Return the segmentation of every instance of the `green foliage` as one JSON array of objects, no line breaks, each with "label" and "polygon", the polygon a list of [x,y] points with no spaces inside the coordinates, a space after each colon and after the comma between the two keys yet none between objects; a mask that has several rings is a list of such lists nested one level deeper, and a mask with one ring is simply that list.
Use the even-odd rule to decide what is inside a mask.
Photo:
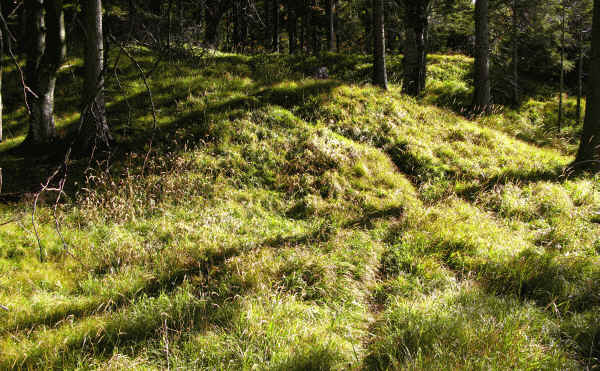
[{"label": "green foliage", "polygon": [[[0,206],[0,221],[17,220],[0,227],[0,302],[11,310],[0,311],[0,369],[159,369],[172,368],[195,369],[488,369],[570,369],[594,365],[598,359],[598,335],[600,230],[598,226],[599,179],[595,178],[563,179],[562,170],[571,159],[572,150],[551,140],[539,141],[538,126],[552,125],[551,102],[532,101],[518,110],[503,111],[483,120],[469,120],[454,113],[469,99],[469,57],[432,55],[429,90],[421,102],[402,95],[396,84],[387,93],[360,83],[368,78],[370,66],[365,56],[329,54],[303,62],[301,57],[220,55],[161,64],[149,80],[160,113],[153,153],[145,160],[152,123],[146,92],[134,66],[123,60],[118,70],[124,91],[109,84],[109,111],[118,144],[127,151],[116,151],[109,169],[100,165],[88,170],[56,212],[70,257],[55,229],[51,197],[42,200],[35,215],[48,261],[40,264],[30,219],[31,199]],[[3,144],[0,166],[23,166],[23,159],[5,151],[25,134],[18,109],[8,105],[11,144]],[[75,107],[58,104],[59,129],[65,136],[76,118]],[[316,80],[310,77],[318,66],[327,66],[334,79]],[[401,74],[401,58],[391,57],[391,79]],[[145,68],[152,67],[151,53],[134,50]],[[73,161],[73,172],[86,165]],[[566,128],[561,136],[576,135]],[[8,187],[20,186],[16,178]]]}]

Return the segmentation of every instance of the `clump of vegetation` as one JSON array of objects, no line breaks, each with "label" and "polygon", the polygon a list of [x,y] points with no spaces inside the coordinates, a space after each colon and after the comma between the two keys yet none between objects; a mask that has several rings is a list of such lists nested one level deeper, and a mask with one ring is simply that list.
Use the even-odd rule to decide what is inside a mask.
[{"label": "clump of vegetation", "polygon": [[[500,367],[560,369],[590,366],[598,359],[599,262],[598,179],[560,177],[571,158],[571,150],[525,138],[506,128],[497,131],[495,119],[469,120],[453,111],[454,99],[467,99],[469,58],[432,56],[432,84],[421,102],[403,95],[395,84],[387,93],[360,83],[363,67],[353,63],[363,58],[328,55],[314,61],[315,66],[339,61],[340,66],[330,68],[333,79],[315,80],[292,57],[223,55],[202,58],[203,70],[186,58],[173,66],[160,64],[149,82],[159,114],[156,130],[147,109],[147,95],[134,65],[124,59],[118,68],[125,96],[108,105],[117,141],[128,149],[116,152],[109,167],[101,163],[77,179],[79,189],[56,208],[61,235],[57,234],[52,197],[38,202],[35,219],[46,262],[39,262],[39,246],[31,223],[32,199],[0,206],[0,221],[16,220],[0,227],[0,302],[10,310],[0,312],[0,368],[242,368],[296,369],[483,368],[492,363]],[[15,118],[9,140],[1,145],[3,167],[24,160],[7,152],[26,133]],[[59,131],[66,131],[78,117],[70,105],[59,106]],[[133,51],[144,69],[153,67],[147,49]],[[149,157],[146,139],[154,131],[156,140]],[[526,115],[517,110],[514,114],[525,123]],[[401,65],[391,59],[392,71]]]}]

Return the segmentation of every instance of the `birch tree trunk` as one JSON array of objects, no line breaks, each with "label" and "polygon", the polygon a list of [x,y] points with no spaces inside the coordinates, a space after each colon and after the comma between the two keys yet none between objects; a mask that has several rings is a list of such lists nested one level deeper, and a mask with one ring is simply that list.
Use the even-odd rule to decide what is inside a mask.
[{"label": "birch tree trunk", "polygon": [[85,0],[83,3],[83,15],[84,25],[86,32],[86,40],[84,64],[84,88],[82,96],[82,111],[83,123],[81,135],[83,149],[90,149],[91,147],[99,144],[107,146],[110,140],[109,128],[107,122],[104,95],[104,52],[102,18],[102,0]]},{"label": "birch tree trunk", "polygon": [[328,52],[336,52],[336,43],[335,22],[336,4],[336,0],[328,0],[327,8],[328,28],[327,38],[328,44]]},{"label": "birch tree trunk", "polygon": [[28,33],[32,37],[27,49],[26,82],[33,92],[28,94],[28,99],[31,112],[29,131],[25,143],[32,146],[45,145],[51,144],[55,140],[56,132],[54,118],[54,96],[57,73],[64,60],[66,52],[64,18],[61,0],[26,0],[28,16]]}]

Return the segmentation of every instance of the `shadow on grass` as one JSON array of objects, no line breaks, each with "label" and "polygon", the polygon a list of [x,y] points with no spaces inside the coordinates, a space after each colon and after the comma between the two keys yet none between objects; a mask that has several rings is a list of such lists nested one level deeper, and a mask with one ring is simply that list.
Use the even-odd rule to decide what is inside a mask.
[{"label": "shadow on grass", "polygon": [[494,175],[485,177],[460,175],[452,171],[442,169],[434,164],[430,158],[411,151],[404,145],[400,144],[392,147],[386,151],[392,161],[402,173],[407,175],[414,185],[419,186],[432,181],[440,181],[461,184],[460,188],[455,190],[457,195],[469,201],[474,201],[480,193],[493,189],[496,185],[504,185],[510,183],[525,185],[542,181],[557,181],[563,179],[567,176],[565,167],[561,165],[552,167],[527,169],[507,168]]},{"label": "shadow on grass", "polygon": [[[55,325],[52,329],[38,333],[33,333],[34,338],[39,337],[33,349],[10,359],[12,367],[27,368],[34,368],[41,365],[45,367],[71,368],[76,357],[110,355],[115,348],[127,347],[144,340],[154,338],[167,327],[171,331],[205,330],[214,326],[227,327],[240,310],[239,301],[248,292],[253,283],[247,283],[235,268],[227,265],[226,260],[240,253],[239,249],[225,249],[222,254],[212,254],[205,259],[196,260],[197,265],[189,269],[178,269],[172,275],[150,282],[147,286],[128,295],[117,298],[98,318],[92,317],[86,322],[85,317],[94,315],[98,305],[81,313],[61,313],[61,318],[48,318],[38,324],[46,323]],[[75,324],[62,324],[66,319],[76,319]]]},{"label": "shadow on grass", "polygon": [[[151,137],[155,138],[154,148],[159,150],[164,143],[168,143],[168,138],[183,139],[190,144],[218,140],[221,133],[211,132],[209,124],[215,115],[245,111],[251,111],[269,105],[279,105],[289,108],[299,105],[310,96],[326,93],[342,83],[327,80],[286,88],[271,85],[265,86],[252,85],[248,89],[255,90],[260,89],[259,93],[237,97],[210,104],[204,108],[184,115],[175,115],[172,120],[161,123],[155,132],[148,118],[150,107],[148,93],[144,91],[114,100],[108,108],[109,117],[113,123],[117,139],[111,150],[110,157],[113,162],[120,162],[126,153],[144,151]],[[48,148],[34,150],[23,148],[9,149],[0,154],[0,166],[4,172],[4,182],[3,193],[22,195],[35,192],[63,158],[64,151],[73,138],[73,133],[78,123],[77,119],[63,124],[59,132],[59,141]],[[189,90],[183,89],[180,81],[174,81],[166,85],[152,90],[157,108],[171,107],[176,101],[188,101]],[[66,188],[71,193],[75,191],[74,182],[84,183],[83,173],[89,161],[75,158]],[[67,110],[74,104],[73,97],[59,95],[57,99],[57,114],[75,113]],[[13,135],[23,134],[27,124],[21,123],[13,126]],[[231,93],[240,93],[239,88],[231,84]],[[0,198],[0,203],[19,199],[11,196],[9,200]],[[104,160],[107,154],[98,154],[96,160]],[[131,73],[128,78],[135,79],[135,75]],[[190,84],[191,88],[200,78]],[[13,112],[19,107],[12,107]],[[170,148],[172,152],[178,148]],[[156,75],[156,80],[162,76]]]},{"label": "shadow on grass", "polygon": [[484,289],[494,295],[505,295],[517,297],[522,300],[533,301],[538,305],[559,318],[563,319],[561,336],[568,338],[569,346],[577,352],[579,357],[584,363],[595,362],[600,358],[600,330],[597,313],[583,329],[578,327],[592,313],[600,308],[600,267],[592,259],[584,257],[564,256],[546,252],[540,253],[531,250],[527,250],[507,262],[487,262],[477,269]]},{"label": "shadow on grass", "polygon": [[[98,296],[98,300],[91,300],[84,306],[70,305],[59,305],[49,310],[44,311],[41,316],[21,318],[6,326],[2,327],[2,331],[10,331],[20,329],[31,329],[42,325],[55,327],[69,318],[76,320],[80,320],[84,318],[101,312],[106,313],[115,311],[130,304],[140,297],[152,298],[164,294],[168,294],[174,291],[186,281],[192,279],[197,282],[201,281],[209,285],[215,285],[206,281],[208,276],[215,272],[221,272],[226,260],[240,254],[242,249],[228,248],[217,252],[210,250],[203,255],[188,259],[180,264],[171,266],[169,272],[158,272],[155,278],[147,281],[140,287],[133,287],[131,291],[119,292],[109,298]],[[91,268],[90,274],[97,279],[111,272],[119,272],[122,267],[111,263],[111,259],[104,259],[101,264]],[[220,277],[211,278],[227,278],[230,272],[226,274],[220,273]],[[84,298],[76,295],[76,299]]]},{"label": "shadow on grass", "polygon": [[506,262],[489,261],[481,263],[478,267],[474,267],[489,290],[494,293],[513,295],[526,300],[533,300],[540,306],[553,306],[556,311],[564,313],[585,311],[591,307],[600,305],[600,268],[592,259],[584,257],[564,256],[548,252],[541,253],[531,250],[526,250]]}]

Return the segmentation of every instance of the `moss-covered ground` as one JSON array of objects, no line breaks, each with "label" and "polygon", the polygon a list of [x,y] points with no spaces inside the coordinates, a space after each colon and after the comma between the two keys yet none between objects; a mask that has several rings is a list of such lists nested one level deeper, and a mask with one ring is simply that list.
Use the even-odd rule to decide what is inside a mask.
[{"label": "moss-covered ground", "polygon": [[[32,222],[32,185],[39,184],[51,169],[44,160],[13,151],[26,132],[26,114],[16,88],[6,105],[5,142],[0,145],[0,167],[4,168],[4,193],[25,193],[20,200],[0,205],[0,303],[10,309],[0,312],[0,369],[273,369],[290,370],[371,369],[597,369],[600,350],[600,178],[564,174],[573,154],[579,127],[570,120],[561,131],[554,129],[552,100],[532,100],[518,109],[504,109],[487,118],[466,119],[459,110],[469,101],[471,59],[461,56],[432,56],[428,93],[418,101],[400,94],[400,58],[390,58],[391,89],[387,93],[366,84],[370,75],[369,57],[334,55],[310,57],[216,55],[209,57],[172,58],[159,64],[149,78],[159,119],[154,134],[149,99],[137,69],[123,56],[108,85],[109,115],[116,141],[110,163],[100,162],[81,174],[85,160],[73,161],[69,189],[54,214],[54,192],[44,195],[34,215],[42,246],[38,244]],[[61,137],[77,122],[78,60],[73,60],[61,73],[56,105]],[[147,72],[155,66],[153,55],[146,50],[131,50]],[[319,66],[328,66],[332,79],[318,80],[310,77]],[[153,151],[146,161],[149,139],[154,135]]]}]

